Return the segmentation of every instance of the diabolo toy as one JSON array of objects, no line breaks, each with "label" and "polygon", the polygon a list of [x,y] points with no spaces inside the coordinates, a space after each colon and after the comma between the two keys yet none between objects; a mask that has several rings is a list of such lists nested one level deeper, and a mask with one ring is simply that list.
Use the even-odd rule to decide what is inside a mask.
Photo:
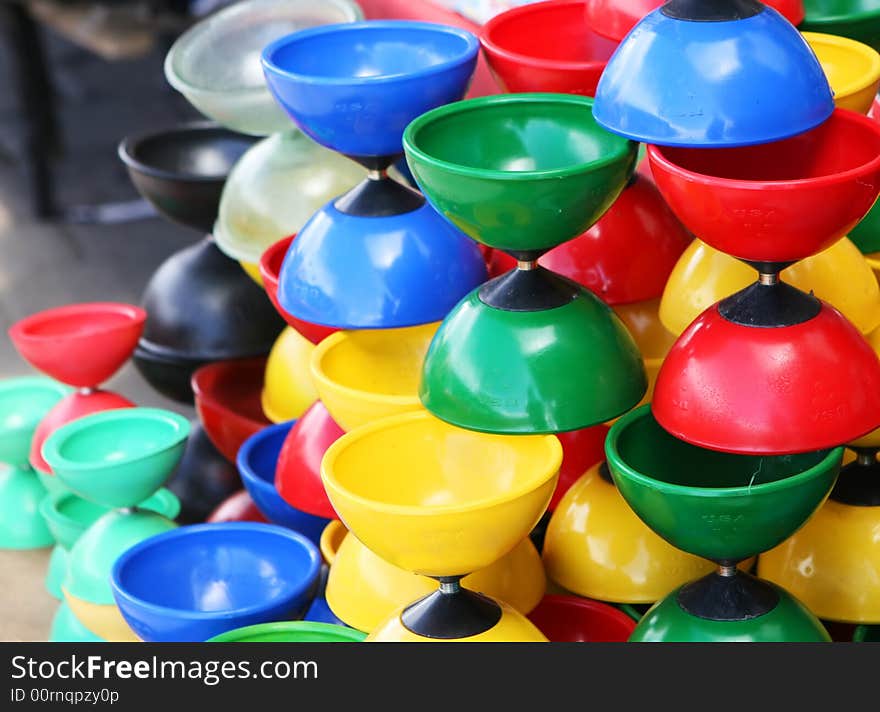
[{"label": "diabolo toy", "polygon": [[[134,639],[114,603],[110,585],[110,571],[120,554],[139,541],[177,526],[170,518],[151,508],[141,508],[141,503],[156,493],[170,476],[181,457],[189,430],[188,420],[174,413],[154,408],[127,408],[88,415],[58,428],[43,443],[42,454],[56,476],[77,495],[95,504],[108,509],[82,533],[70,549],[67,575],[62,583],[64,598],[75,616],[92,634],[109,641]],[[176,515],[176,506],[160,508],[164,512]]]},{"label": "diabolo toy", "polygon": [[242,627],[300,617],[314,594],[320,566],[320,555],[316,546],[300,534],[276,525],[240,522],[189,526],[153,536],[132,547],[119,557],[112,569],[113,595],[126,622],[140,640],[168,642],[203,641]]},{"label": "diabolo toy", "polygon": [[198,22],[177,39],[165,58],[165,78],[201,113],[229,129],[262,139],[242,156],[231,171],[221,198],[213,232],[219,248],[259,281],[257,265],[264,250],[279,239],[300,229],[312,214],[332,197],[354,186],[365,175],[362,168],[312,141],[289,122],[267,89],[260,62],[260,52],[271,41],[301,29],[328,24],[351,23],[364,17],[357,4],[348,0],[331,0],[318,6],[305,0],[248,0],[223,9]]},{"label": "diabolo toy", "polygon": [[[556,436],[524,436],[513,438],[464,430],[448,424],[421,410],[378,420],[343,435],[327,450],[322,463],[322,478],[333,506],[352,533],[381,558],[401,569],[437,579],[440,589],[396,612],[372,631],[368,641],[449,640],[545,641],[545,637],[515,608],[460,586],[463,576],[492,564],[518,545],[540,518],[553,493],[563,452]],[[383,471],[383,478],[375,478],[375,471]]]},{"label": "diabolo toy", "polygon": [[369,170],[367,178],[347,193],[326,204],[298,232],[283,261],[278,281],[278,300],[283,310],[297,319],[326,326],[351,329],[408,327],[440,320],[459,299],[485,279],[486,269],[481,253],[467,237],[440,218],[419,193],[388,176],[387,169],[402,155],[401,136],[409,121],[429,109],[460,98],[465,94],[475,67],[479,46],[475,37],[459,29],[434,24],[398,21],[378,21],[318,27],[291,34],[270,44],[263,50],[262,61],[270,91],[292,120],[313,140],[358,162]]}]

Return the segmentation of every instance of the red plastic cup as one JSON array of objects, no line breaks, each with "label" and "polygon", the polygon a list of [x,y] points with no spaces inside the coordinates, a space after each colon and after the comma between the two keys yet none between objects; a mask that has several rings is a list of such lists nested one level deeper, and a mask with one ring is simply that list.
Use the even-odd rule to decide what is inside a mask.
[{"label": "red plastic cup", "polygon": [[599,79],[617,44],[597,34],[584,22],[585,4],[582,0],[557,0],[553,2],[541,2],[511,9],[496,15],[484,25],[480,38],[483,49],[492,73],[503,90],[509,92],[555,92],[594,96]]},{"label": "red plastic cup", "polygon": [[724,452],[761,455],[784,455],[834,447],[853,440],[880,426],[880,363],[870,345],[848,320],[824,302],[818,316],[796,325],[773,328],[761,328],[737,324],[722,317],[716,304],[708,308],[686,329],[668,353],[658,374],[651,408],[658,423],[673,436],[699,446]]},{"label": "red plastic cup", "polygon": [[142,308],[129,304],[109,302],[95,302],[68,305],[44,310],[20,320],[9,329],[9,335],[18,352],[32,366],[59,381],[78,388],[94,388],[110,378],[131,356],[142,333],[147,314]]},{"label": "red plastic cup", "polygon": [[277,464],[275,484],[280,495],[290,505],[304,512],[329,519],[338,517],[328,498],[322,482],[320,471],[321,462],[325,452],[344,432],[332,418],[323,403],[316,401],[297,421],[288,434],[282,447]]},{"label": "red plastic cup", "polygon": [[216,448],[231,462],[235,463],[238,450],[246,439],[271,423],[262,411],[261,396],[267,359],[263,357],[227,360],[211,363],[196,370],[192,378],[192,388],[194,392],[196,411],[207,435]]},{"label": "red plastic cup", "polygon": [[868,213],[880,193],[880,126],[873,119],[845,109],[836,109],[828,120],[816,128],[786,140],[762,145],[733,148],[701,149],[648,146],[648,155],[656,185],[675,214],[697,237],[723,252],[745,260],[779,262],[800,260],[824,250],[845,235]]},{"label": "red plastic cup", "polygon": [[636,626],[636,622],[622,611],[606,603],[574,596],[558,595],[546,595],[528,617],[551,642],[626,642]]}]

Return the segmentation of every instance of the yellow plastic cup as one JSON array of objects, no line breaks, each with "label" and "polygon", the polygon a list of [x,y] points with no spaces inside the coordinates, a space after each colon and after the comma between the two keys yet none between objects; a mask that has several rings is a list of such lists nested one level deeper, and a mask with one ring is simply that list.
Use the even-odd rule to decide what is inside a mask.
[{"label": "yellow plastic cup", "polygon": [[262,409],[268,419],[275,423],[297,418],[319,397],[311,376],[310,361],[315,346],[291,327],[286,327],[281,333],[270,351],[265,370],[264,385],[261,397]]},{"label": "yellow plastic cup", "polygon": [[823,69],[834,94],[835,105],[840,108],[849,109],[866,115],[869,111],[880,86],[880,54],[870,46],[849,38],[829,34],[810,32],[802,32],[804,37],[815,53]]},{"label": "yellow plastic cup", "polygon": [[[325,596],[329,606],[336,616],[352,627],[365,632],[372,631],[397,610],[437,589],[436,581],[401,569],[387,562],[364,546],[355,536],[350,536],[342,523],[335,520],[325,527],[320,540],[322,553],[330,565]],[[492,564],[463,578],[461,584],[465,588],[482,593],[498,601],[504,601],[523,614],[529,614],[538,604],[546,591],[546,580],[540,555],[530,539],[525,538],[510,552]]]},{"label": "yellow plastic cup", "polygon": [[880,529],[880,507],[846,505],[829,499],[798,532],[774,549],[759,556],[758,575],[780,585],[795,596],[820,618],[833,621],[853,623],[880,623],[880,545],[877,540]]},{"label": "yellow plastic cup", "polygon": [[334,509],[352,533],[381,558],[402,569],[427,576],[465,575],[490,565],[512,550],[537,524],[555,488],[563,450],[556,436],[504,436],[465,430],[446,423],[425,412],[412,412],[379,420],[346,433],[327,450],[322,462],[322,479]]},{"label": "yellow plastic cup", "polygon": [[351,331],[340,331],[329,336],[316,346],[311,356],[311,372],[317,392],[332,417],[343,430],[349,431],[381,418],[422,409],[418,394],[424,357],[440,322],[418,326],[395,329]]},{"label": "yellow plastic cup", "polygon": [[62,588],[63,595],[73,614],[85,628],[100,638],[109,642],[142,642],[129,627],[116,605],[110,604],[97,604],[75,597]]},{"label": "yellow plastic cup", "polygon": [[[781,278],[801,290],[813,293],[839,310],[865,335],[880,326],[880,287],[868,261],[848,238],[843,238],[824,251],[799,262],[782,271]],[[662,323],[671,332],[678,335],[703,311],[716,302],[754,283],[756,279],[755,270],[737,259],[718,251],[696,238],[679,259],[668,280],[660,303],[659,316]]]}]

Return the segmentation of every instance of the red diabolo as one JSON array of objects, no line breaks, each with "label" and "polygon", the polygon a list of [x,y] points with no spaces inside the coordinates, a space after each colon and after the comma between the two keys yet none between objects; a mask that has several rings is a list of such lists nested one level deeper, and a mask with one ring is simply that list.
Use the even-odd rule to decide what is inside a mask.
[{"label": "red diabolo", "polygon": [[504,90],[508,92],[553,92],[594,96],[599,79],[617,44],[594,32],[584,20],[585,4],[584,0],[560,0],[526,5],[500,13],[486,23],[480,37],[482,46],[492,72]]},{"label": "red diabolo", "polygon": [[39,370],[68,385],[80,388],[94,388],[111,377],[132,354],[143,330],[146,314],[144,310],[133,305],[107,302],[68,305],[42,311],[20,320],[9,329],[9,336],[22,357]]},{"label": "red diabolo", "polygon": [[648,146],[648,155],[656,184],[672,210],[695,235],[716,249],[744,260],[776,262],[796,261],[818,253],[847,234],[868,213],[880,191],[880,126],[874,120],[846,109],[836,109],[832,116],[817,128],[783,141],[747,147],[707,149]]},{"label": "red diabolo", "polygon": [[651,408],[658,423],[672,435],[698,446],[726,452],[771,455],[800,453],[833,447],[852,440],[880,426],[880,361],[866,340],[837,310],[823,302],[817,316],[790,326],[759,328],[735,323],[722,316],[716,304],[705,310],[684,332],[669,352],[659,372]]},{"label": "red diabolo", "polygon": [[313,515],[328,518],[338,518],[328,498],[321,479],[320,467],[325,451],[345,433],[332,418],[323,403],[317,401],[302,415],[291,429],[282,447],[277,463],[275,485],[282,498],[293,507]]},{"label": "red diabolo", "polygon": [[196,370],[191,378],[197,414],[210,440],[227,459],[234,463],[239,449],[246,439],[271,423],[262,411],[261,394],[266,364],[265,356],[246,359],[235,359],[211,363]]}]

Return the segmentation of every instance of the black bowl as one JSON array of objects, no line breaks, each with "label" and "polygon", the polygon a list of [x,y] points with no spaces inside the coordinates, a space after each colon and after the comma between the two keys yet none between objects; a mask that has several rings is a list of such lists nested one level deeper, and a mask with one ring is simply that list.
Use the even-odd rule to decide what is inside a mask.
[{"label": "black bowl", "polygon": [[193,399],[190,383],[192,373],[200,366],[212,361],[267,355],[285,324],[272,305],[265,292],[246,274],[238,263],[221,253],[211,238],[207,238],[172,255],[159,267],[146,288],[142,301],[148,317],[133,361],[147,381],[158,391],[175,400],[191,403]]},{"label": "black bowl", "polygon": [[245,151],[255,143],[256,138],[243,135],[210,123],[197,122],[134,137],[127,137],[119,144],[118,155],[126,166],[131,180],[139,193],[169,220],[206,233],[211,231],[217,216],[221,194],[229,172]]}]

